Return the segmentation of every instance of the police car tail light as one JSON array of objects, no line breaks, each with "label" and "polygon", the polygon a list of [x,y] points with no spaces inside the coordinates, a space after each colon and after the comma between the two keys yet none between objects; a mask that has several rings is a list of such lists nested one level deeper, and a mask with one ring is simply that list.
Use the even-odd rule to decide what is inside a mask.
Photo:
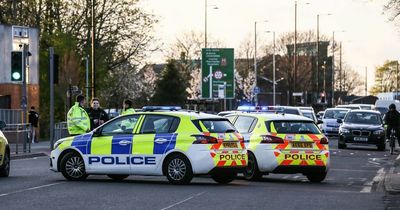
[{"label": "police car tail light", "polygon": [[218,139],[212,136],[198,135],[191,135],[197,139],[192,143],[195,144],[214,144],[218,143]]},{"label": "police car tail light", "polygon": [[262,139],[260,143],[284,143],[284,140],[281,138],[276,136],[268,135],[261,135],[261,137]]},{"label": "police car tail light", "polygon": [[325,137],[324,137],[320,139],[320,144],[328,144],[329,142],[327,138]]}]

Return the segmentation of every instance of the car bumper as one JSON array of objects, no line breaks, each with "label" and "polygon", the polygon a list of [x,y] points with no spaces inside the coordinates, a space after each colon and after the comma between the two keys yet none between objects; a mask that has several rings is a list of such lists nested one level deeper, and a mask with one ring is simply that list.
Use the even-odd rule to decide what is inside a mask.
[{"label": "car bumper", "polygon": [[339,137],[339,143],[342,144],[348,143],[352,144],[369,145],[378,145],[385,144],[385,136],[384,134],[376,135],[373,134],[369,136],[357,136],[350,134],[340,134]]},{"label": "car bumper", "polygon": [[54,171],[55,172],[59,172],[58,165],[58,158],[60,154],[60,151],[57,149],[56,149],[52,151],[50,155],[50,170]]},{"label": "car bumper", "polygon": [[339,133],[339,128],[337,127],[326,127],[322,129],[322,130],[324,134],[324,135],[329,136],[337,136]]}]

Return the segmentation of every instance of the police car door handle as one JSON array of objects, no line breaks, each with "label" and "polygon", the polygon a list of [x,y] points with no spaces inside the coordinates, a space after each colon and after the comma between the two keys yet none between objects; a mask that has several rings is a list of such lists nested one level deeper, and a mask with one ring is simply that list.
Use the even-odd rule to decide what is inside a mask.
[{"label": "police car door handle", "polygon": [[125,146],[131,143],[131,142],[126,140],[123,140],[119,141],[119,144],[123,146]]},{"label": "police car door handle", "polygon": [[162,144],[168,141],[168,140],[163,138],[159,138],[155,140],[155,143]]}]

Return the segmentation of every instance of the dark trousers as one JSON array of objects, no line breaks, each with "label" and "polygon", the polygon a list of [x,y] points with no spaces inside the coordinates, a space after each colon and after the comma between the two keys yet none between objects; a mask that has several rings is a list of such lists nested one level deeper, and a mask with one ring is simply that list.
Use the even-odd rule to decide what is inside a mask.
[{"label": "dark trousers", "polygon": [[386,137],[388,139],[389,139],[391,134],[391,130],[394,129],[395,131],[399,146],[400,146],[400,129],[397,127],[388,126],[387,128]]}]

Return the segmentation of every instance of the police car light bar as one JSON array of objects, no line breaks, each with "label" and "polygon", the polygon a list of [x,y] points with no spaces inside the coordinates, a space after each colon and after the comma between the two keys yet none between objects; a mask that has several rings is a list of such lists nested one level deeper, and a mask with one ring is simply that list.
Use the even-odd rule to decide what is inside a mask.
[{"label": "police car light bar", "polygon": [[142,109],[142,111],[176,111],[181,110],[183,109],[179,106],[144,106]]}]

